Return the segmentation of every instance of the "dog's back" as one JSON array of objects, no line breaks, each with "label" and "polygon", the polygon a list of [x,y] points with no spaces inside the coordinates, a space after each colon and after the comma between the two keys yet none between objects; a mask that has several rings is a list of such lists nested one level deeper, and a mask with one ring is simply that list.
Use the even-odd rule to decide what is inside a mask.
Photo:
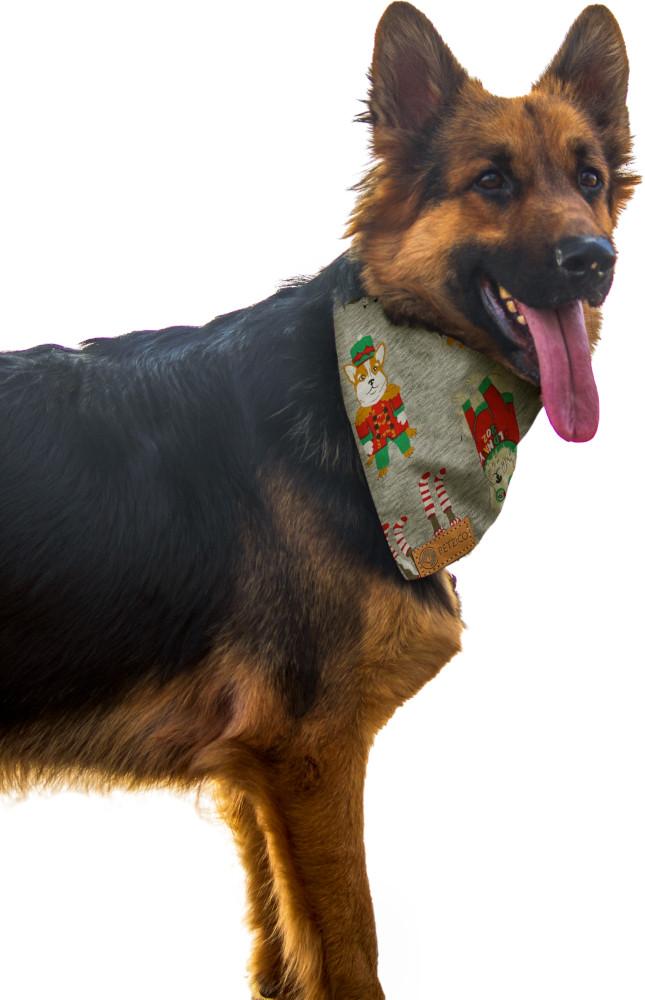
[{"label": "dog's back", "polygon": [[0,485],[0,719],[4,724],[43,711],[100,700],[154,667],[165,676],[196,662],[206,652],[210,632],[228,598],[240,505],[235,503],[238,489],[247,490],[253,467],[243,446],[245,416],[229,372],[225,351],[207,352],[199,332],[180,328],[159,333],[133,334],[115,341],[95,342],[80,352],[47,346],[0,357],[1,480]]},{"label": "dog's back", "polygon": [[[0,487],[0,725],[6,727],[49,715],[113,702],[146,677],[164,682],[196,666],[220,642],[243,635],[249,647],[272,648],[274,673],[290,702],[304,709],[317,683],[317,651],[326,633],[312,625],[312,608],[321,601],[309,574],[291,589],[307,561],[304,552],[291,552],[276,524],[268,494],[280,476],[307,494],[306,505],[319,511],[322,530],[361,563],[397,580],[377,520],[360,516],[370,508],[338,390],[331,321],[332,297],[355,287],[355,268],[342,257],[316,279],[287,287],[259,305],[218,318],[204,327],[137,332],[112,340],[89,341],[81,351],[49,346],[0,356],[1,483]],[[263,595],[270,614],[242,596],[250,578]],[[347,621],[340,608],[327,607],[328,621]],[[246,560],[250,538],[256,562],[251,567]]]}]

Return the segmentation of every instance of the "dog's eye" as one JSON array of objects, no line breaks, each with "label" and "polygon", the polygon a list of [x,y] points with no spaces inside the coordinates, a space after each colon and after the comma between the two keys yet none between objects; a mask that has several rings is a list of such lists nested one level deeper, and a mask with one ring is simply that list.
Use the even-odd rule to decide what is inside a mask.
[{"label": "dog's eye", "polygon": [[485,192],[493,191],[497,191],[501,189],[505,186],[505,179],[502,173],[497,170],[489,169],[480,175],[474,183],[475,189]]},{"label": "dog's eye", "polygon": [[583,168],[578,175],[578,182],[581,187],[587,189],[599,189],[602,185],[602,179],[600,173],[596,170],[592,168]]}]

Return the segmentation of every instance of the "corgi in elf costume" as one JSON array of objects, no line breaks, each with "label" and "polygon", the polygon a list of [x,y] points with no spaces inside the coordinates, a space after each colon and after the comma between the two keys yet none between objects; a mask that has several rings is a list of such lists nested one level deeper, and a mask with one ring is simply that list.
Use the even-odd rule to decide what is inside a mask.
[{"label": "corgi in elf costume", "polygon": [[393,442],[405,458],[410,457],[414,450],[409,439],[416,435],[416,429],[409,425],[402,400],[400,387],[394,383],[389,384],[383,366],[386,344],[382,343],[375,347],[371,336],[364,336],[353,345],[350,352],[353,363],[344,366],[345,373],[353,386],[360,405],[355,418],[355,425],[358,437],[368,456],[368,462],[375,460],[379,478],[385,476],[389,468],[389,443]]}]

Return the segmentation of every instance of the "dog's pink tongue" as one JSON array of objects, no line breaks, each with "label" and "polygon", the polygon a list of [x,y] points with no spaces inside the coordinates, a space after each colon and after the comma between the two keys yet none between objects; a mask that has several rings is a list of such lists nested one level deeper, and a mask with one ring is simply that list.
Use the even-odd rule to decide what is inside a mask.
[{"label": "dog's pink tongue", "polygon": [[591,439],[596,432],[599,420],[599,397],[592,370],[590,348],[584,320],[582,302],[578,300],[555,309],[534,309],[518,303],[526,319],[535,344],[539,363],[542,400],[551,424],[559,435],[567,441],[582,442]]}]

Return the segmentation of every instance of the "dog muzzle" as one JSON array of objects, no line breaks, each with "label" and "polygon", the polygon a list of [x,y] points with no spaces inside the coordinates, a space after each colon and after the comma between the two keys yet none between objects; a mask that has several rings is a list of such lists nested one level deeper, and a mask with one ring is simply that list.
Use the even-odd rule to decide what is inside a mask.
[{"label": "dog muzzle", "polygon": [[343,398],[372,498],[392,555],[406,580],[430,575],[469,553],[501,512],[515,468],[519,441],[532,424],[542,405],[539,390],[452,338],[421,328],[393,325],[376,299],[364,298],[334,307],[335,338]]}]

